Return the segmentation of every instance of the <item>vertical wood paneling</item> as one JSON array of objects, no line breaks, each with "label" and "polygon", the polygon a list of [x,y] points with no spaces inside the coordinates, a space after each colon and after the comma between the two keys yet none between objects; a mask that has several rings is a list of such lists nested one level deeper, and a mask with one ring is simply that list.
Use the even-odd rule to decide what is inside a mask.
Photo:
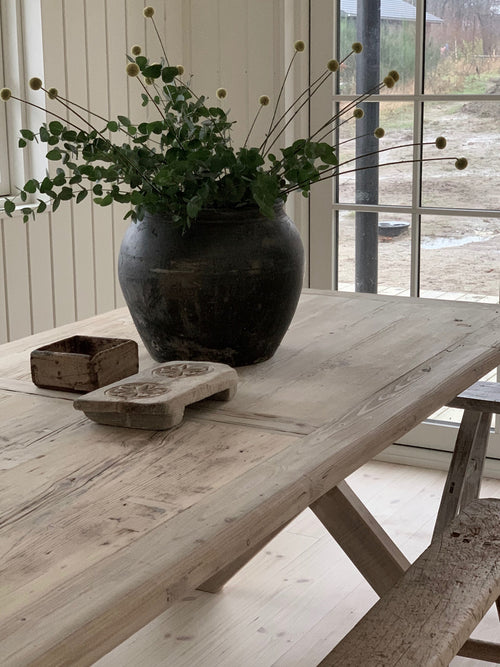
[{"label": "vertical wood paneling", "polygon": [[[76,208],[76,204],[71,203],[71,214],[73,223],[73,246],[76,295],[76,319],[82,319],[95,314],[95,287],[92,208],[91,202],[88,197]],[[83,106],[88,108],[88,78],[86,44],[86,35],[87,31],[85,6],[84,2],[66,2],[64,4],[64,28],[66,37],[64,58],[66,65],[66,84],[67,98]],[[78,121],[78,125],[85,127],[83,122]]]},{"label": "vertical wood paneling", "polygon": [[281,32],[279,24],[277,24],[274,3],[251,3],[247,4],[248,46],[247,53],[248,67],[248,100],[249,116],[246,123],[251,124],[259,107],[259,99],[261,95],[267,95],[270,99],[270,104],[262,109],[251,135],[248,145],[253,146],[259,146],[263,140],[269,127],[279,90],[275,85],[275,78],[278,67],[276,61],[277,45],[282,47]]},{"label": "vertical wood paneling", "polygon": [[12,219],[4,220],[3,235],[6,249],[5,260],[7,314],[9,323],[9,335],[11,339],[21,338],[31,331],[31,302],[27,236],[26,227],[23,223],[19,224],[19,218]]},{"label": "vertical wood paneling", "polygon": [[[126,31],[126,0],[105,0],[106,12],[106,23],[107,79],[109,110],[109,117],[114,118],[118,115],[123,115],[124,111],[128,114],[128,84],[126,75],[124,70],[126,65],[124,53],[128,50]],[[123,219],[127,206],[114,204],[111,208],[111,213],[113,220],[113,239],[114,243],[113,256],[110,260],[113,264],[114,269],[113,280],[114,300],[115,306],[124,305],[123,297],[118,283],[116,271],[120,244],[127,225]],[[97,283],[98,292],[101,284]]]},{"label": "vertical wood paneling", "polygon": [[[191,69],[193,76],[192,87],[197,94],[203,94],[209,97],[209,104],[217,105],[216,89],[224,84],[221,80],[219,47],[218,47],[220,36],[218,28],[219,24],[218,0],[191,0],[191,29],[190,33]],[[229,104],[229,100],[223,102],[224,109]]]},{"label": "vertical wood paneling", "polygon": [[[88,73],[88,94],[89,108],[94,112],[109,119],[108,88],[108,66],[106,45],[106,7],[102,0],[86,0],[86,46]],[[113,218],[111,208],[92,205],[91,211],[92,217],[94,263],[95,271],[94,279],[95,297],[95,308],[97,312],[104,312],[113,309],[115,301],[114,286],[115,275]],[[105,124],[102,120],[92,119],[98,129],[103,129]],[[110,139],[122,141],[118,134],[113,134]]]},{"label": "vertical wood paneling", "polygon": [[[52,256],[50,238],[50,224],[48,215],[37,216],[36,221],[32,221],[26,224],[28,243],[28,254],[30,273],[32,327],[33,333],[49,329],[55,325],[53,301],[53,288],[51,267],[52,263]],[[16,219],[16,224],[20,223]]]},{"label": "vertical wood paneling", "polygon": [[6,253],[6,249],[4,241],[4,220],[0,218],[0,343],[8,342],[9,338],[6,296],[6,271],[4,258]]},{"label": "vertical wood paneling", "polygon": [[[55,319],[55,324],[60,325],[76,319],[73,250],[73,228],[69,206],[56,215],[49,215],[49,220],[52,249],[52,260],[53,296]],[[42,23],[45,78],[47,86],[65,89],[64,38],[63,7],[62,0],[43,0],[42,7]],[[48,108],[58,109],[56,102],[47,101]],[[24,335],[31,333],[27,330]]]},{"label": "vertical wood paneling", "polygon": [[[212,25],[212,49],[218,53],[221,85],[228,90],[228,97],[218,104],[226,110],[230,109],[229,119],[236,123],[232,129],[232,134],[234,145],[239,146],[243,145],[249,129],[249,117],[253,118],[258,106],[258,102],[255,98],[249,99],[249,56],[248,43],[249,39],[248,28],[248,0],[219,0],[218,21],[216,25]],[[252,39],[260,41],[260,35],[255,35]]]}]

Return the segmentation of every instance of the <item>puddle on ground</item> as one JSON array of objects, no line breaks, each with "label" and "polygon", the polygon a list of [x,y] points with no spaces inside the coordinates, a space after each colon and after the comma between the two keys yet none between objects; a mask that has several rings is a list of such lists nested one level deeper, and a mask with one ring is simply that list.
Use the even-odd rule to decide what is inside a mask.
[{"label": "puddle on ground", "polygon": [[474,236],[453,237],[424,237],[422,240],[422,248],[427,249],[438,249],[450,247],[456,247],[487,240],[490,237],[480,236]]}]

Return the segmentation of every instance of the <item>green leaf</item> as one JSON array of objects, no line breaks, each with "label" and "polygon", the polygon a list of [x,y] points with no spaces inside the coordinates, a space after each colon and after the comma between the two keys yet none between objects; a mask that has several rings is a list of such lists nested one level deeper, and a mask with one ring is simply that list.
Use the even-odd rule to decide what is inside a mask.
[{"label": "green leaf", "polygon": [[35,134],[30,130],[26,129],[22,129],[21,128],[20,133],[23,138],[31,141],[35,139]]},{"label": "green leaf", "polygon": [[33,179],[30,179],[24,186],[24,190],[29,193],[35,193],[38,185],[37,181]]},{"label": "green leaf", "polygon": [[49,140],[50,136],[50,134],[45,126],[41,126],[39,131],[40,139],[42,142],[46,142]]},{"label": "green leaf", "polygon": [[115,121],[109,121],[107,125],[107,129],[112,132],[117,132],[119,128],[118,123]]},{"label": "green leaf", "polygon": [[47,205],[43,200],[39,200],[40,203],[39,204],[36,210],[37,213],[42,213],[47,209]]},{"label": "green leaf", "polygon": [[161,75],[163,82],[167,84],[172,82],[178,74],[178,68],[176,67],[164,67],[161,71]]},{"label": "green leaf", "polygon": [[21,189],[20,196],[21,199],[24,203],[27,199],[27,195],[26,191],[22,190]]},{"label": "green leaf", "polygon": [[52,211],[54,212],[59,208],[60,202],[61,200],[56,196],[53,201],[52,206]]},{"label": "green leaf", "polygon": [[135,60],[136,64],[138,65],[141,70],[145,67],[146,67],[148,61],[146,57],[144,56],[137,56]]},{"label": "green leaf", "polygon": [[118,117],[117,115],[117,120],[123,125],[129,127],[131,124],[131,122],[128,117],[127,117],[120,115]]},{"label": "green leaf", "polygon": [[75,142],[77,138],[77,134],[76,131],[72,130],[66,130],[61,134],[61,138],[65,141],[71,142]]},{"label": "green leaf", "polygon": [[64,201],[72,199],[73,195],[72,188],[71,188],[67,186],[62,188],[59,194],[59,198]]},{"label": "green leaf", "polygon": [[65,184],[66,180],[66,178],[64,172],[59,172],[54,178],[52,182],[54,186],[61,186]]},{"label": "green leaf", "polygon": [[196,195],[189,200],[186,207],[187,215],[191,218],[196,218],[201,209],[203,205],[203,201],[200,196]]},{"label": "green leaf", "polygon": [[153,79],[160,77],[160,76],[162,72],[162,68],[161,64],[154,64],[146,67],[142,70],[142,73],[144,77],[152,78]]},{"label": "green leaf", "polygon": [[149,99],[147,95],[143,93],[141,95],[142,101],[142,105],[143,107],[147,105],[149,103]]},{"label": "green leaf", "polygon": [[46,156],[48,160],[61,160],[62,156],[61,152],[59,148],[54,148],[48,152]]},{"label": "green leaf", "polygon": [[27,142],[23,139],[21,137],[18,141],[18,146],[19,148],[23,148],[27,146]]},{"label": "green leaf", "polygon": [[4,210],[7,215],[7,216],[11,217],[12,212],[14,212],[16,207],[13,201],[6,199],[4,203]]},{"label": "green leaf", "polygon": [[113,198],[111,194],[107,194],[105,197],[101,198],[94,198],[94,202],[100,205],[101,206],[107,206],[113,203]]},{"label": "green leaf", "polygon": [[96,195],[101,196],[103,193],[103,188],[101,184],[96,184],[93,188],[93,193]]},{"label": "green leaf", "polygon": [[64,128],[64,126],[58,121],[51,121],[49,124],[49,131],[54,135],[59,135],[63,132]]},{"label": "green leaf", "polygon": [[53,185],[52,181],[49,177],[45,177],[41,183],[39,188],[40,192],[40,193],[45,194],[49,193],[52,189]]},{"label": "green leaf", "polygon": [[59,137],[57,136],[50,136],[47,142],[50,145],[57,145],[59,142]]},{"label": "green leaf", "polygon": [[81,202],[88,195],[88,191],[86,190],[81,190],[78,194],[76,198],[76,202],[77,204]]}]

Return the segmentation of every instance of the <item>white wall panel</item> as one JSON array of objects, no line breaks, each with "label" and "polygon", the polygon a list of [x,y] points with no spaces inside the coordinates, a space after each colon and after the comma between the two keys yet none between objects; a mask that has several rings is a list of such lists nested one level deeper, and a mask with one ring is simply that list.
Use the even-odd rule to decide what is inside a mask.
[{"label": "white wall panel", "polygon": [[[11,339],[123,305],[116,274],[118,249],[128,223],[122,220],[126,206],[100,208],[87,200],[79,204],[63,204],[55,214],[48,214],[25,226],[19,217],[0,222],[0,341]],[[307,0],[291,3],[281,0],[155,0],[155,19],[171,64],[183,64],[187,75],[192,74],[194,91],[210,96],[210,103],[219,104],[214,94],[220,85],[228,88],[228,98],[222,103],[236,121],[235,143],[243,142],[258,106],[259,95],[266,94],[274,101],[282,81],[283,63],[283,45],[287,28],[283,16],[286,8],[295,15],[298,4],[302,16]],[[152,60],[160,60],[162,52],[151,21],[144,20],[142,12],[146,0],[42,0],[42,27],[44,58],[44,82],[59,89],[61,94],[107,118],[126,113],[134,122],[144,117],[140,85],[125,75],[125,55],[133,44],[142,45]],[[250,144],[258,145],[268,125],[272,108],[263,109]],[[48,106],[66,117],[66,110],[55,102],[47,101]],[[293,46],[293,40],[304,35],[289,35],[288,40]],[[102,121],[95,121],[100,130]]]}]

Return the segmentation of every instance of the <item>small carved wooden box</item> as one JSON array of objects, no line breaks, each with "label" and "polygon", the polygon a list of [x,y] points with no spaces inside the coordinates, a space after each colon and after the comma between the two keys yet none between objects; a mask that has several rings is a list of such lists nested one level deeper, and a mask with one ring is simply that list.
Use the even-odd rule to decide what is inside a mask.
[{"label": "small carved wooden box", "polygon": [[108,425],[157,430],[168,429],[180,423],[183,418],[185,406],[209,397],[218,400],[229,400],[235,395],[238,379],[236,371],[226,364],[211,362],[177,361],[165,363],[99,389],[77,399],[74,403],[74,407],[81,410],[91,419],[99,423]]},{"label": "small carved wooden box", "polygon": [[32,379],[35,385],[45,388],[78,392],[89,392],[136,373],[138,369],[138,345],[134,340],[125,339],[78,335],[57,341],[34,350],[31,354],[31,369]]}]

